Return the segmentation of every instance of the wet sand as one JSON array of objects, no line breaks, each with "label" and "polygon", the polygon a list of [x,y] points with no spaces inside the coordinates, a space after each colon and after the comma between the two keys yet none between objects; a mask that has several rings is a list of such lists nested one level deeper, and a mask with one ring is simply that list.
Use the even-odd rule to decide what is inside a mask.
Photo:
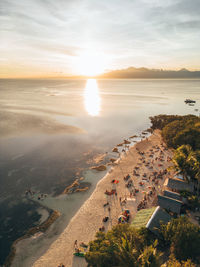
[{"label": "wet sand", "polygon": [[[90,197],[82,206],[77,213],[72,219],[64,231],[60,236],[50,247],[45,254],[34,263],[33,267],[55,267],[62,263],[66,267],[83,267],[88,265],[83,258],[73,256],[74,248],[74,241],[78,240],[78,245],[82,242],[87,243],[91,240],[93,240],[97,231],[104,225],[106,230],[111,229],[112,226],[117,224],[118,220],[118,216],[122,213],[124,209],[129,209],[131,214],[130,222],[132,220],[137,211],[137,208],[139,204],[145,207],[156,206],[156,195],[162,190],[162,186],[166,178],[172,175],[171,173],[163,174],[162,173],[161,178],[157,178],[151,173],[162,171],[169,167],[170,163],[167,159],[172,156],[172,152],[164,148],[162,140],[159,131],[155,131],[150,137],[138,143],[127,152],[121,156],[108,173],[97,185],[96,188]],[[104,193],[106,190],[111,191],[112,189],[116,189],[117,195],[108,196]],[[132,179],[134,186],[126,187],[126,184]],[[106,216],[110,217],[108,221],[103,224],[102,219]],[[135,189],[139,189],[139,192],[134,195],[130,193]],[[123,179],[128,173],[131,177],[126,181]],[[115,179],[120,182],[117,184],[110,183]],[[109,201],[109,205],[105,206],[103,205]],[[140,152],[144,152],[143,156]],[[132,173],[135,169],[135,174]],[[143,201],[145,197],[147,199]]]}]

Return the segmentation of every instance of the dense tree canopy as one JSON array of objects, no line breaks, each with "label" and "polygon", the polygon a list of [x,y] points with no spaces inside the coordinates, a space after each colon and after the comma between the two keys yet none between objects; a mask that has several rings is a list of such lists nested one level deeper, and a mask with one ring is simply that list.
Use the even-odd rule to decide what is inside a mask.
[{"label": "dense tree canopy", "polygon": [[160,256],[161,254],[157,252],[154,244],[149,245],[149,240],[153,243],[153,239],[148,238],[147,228],[141,231],[136,229],[127,224],[125,225],[118,225],[112,228],[112,230],[106,233],[98,232],[94,241],[90,242],[90,246],[89,251],[85,256],[88,266],[99,267],[106,267],[117,266],[121,267],[125,266],[127,267],[142,266],[146,267],[150,266],[155,267],[159,266]]},{"label": "dense tree canopy", "polygon": [[164,140],[169,147],[177,148],[179,146],[185,144],[189,144],[192,148],[194,150],[200,149],[200,118],[194,115],[179,116],[177,115],[157,115],[159,116],[150,117],[151,122],[152,124],[151,128],[154,129],[158,129],[162,130],[162,135]]},{"label": "dense tree canopy", "polygon": [[171,254],[166,266],[172,267],[173,266],[180,267],[178,266],[191,267],[197,266],[192,262],[200,263],[200,227],[191,223],[186,217],[179,217],[181,218],[171,220],[168,224],[162,226],[160,232],[162,238],[158,241],[147,229],[143,228],[138,230],[127,224],[125,225],[118,225],[114,227],[106,233],[98,232],[95,240],[90,242],[89,252],[87,252],[85,257],[88,264],[88,266],[95,267],[151,267],[159,267],[166,261],[166,257],[162,257],[169,249]]},{"label": "dense tree canopy", "polygon": [[194,174],[193,171],[193,167],[191,164],[191,163],[190,159],[193,152],[191,146],[189,145],[181,145],[174,153],[174,157],[173,155],[172,162],[173,160],[175,170],[182,174],[185,179],[188,180],[190,176],[191,177],[193,178]]},{"label": "dense tree canopy", "polygon": [[181,261],[184,260],[191,259],[198,262],[199,264],[200,250],[200,227],[191,223],[188,218],[184,217],[179,217],[179,218],[171,220],[168,224],[164,225],[162,225],[161,229],[161,233],[165,244],[170,246],[170,250],[173,255],[174,255],[176,259]]},{"label": "dense tree canopy", "polygon": [[150,117],[150,120],[152,125],[151,127],[153,130],[158,129],[162,130],[166,125],[176,120],[181,120],[182,117],[177,115],[156,115],[158,116]]},{"label": "dense tree canopy", "polygon": [[183,261],[179,262],[173,255],[171,255],[169,261],[163,266],[160,267],[195,267],[198,266],[191,261],[192,260]]},{"label": "dense tree canopy", "polygon": [[200,183],[200,150],[194,151],[193,151],[191,146],[189,145],[183,145],[179,147],[174,151],[174,157],[173,155],[172,161],[174,165],[174,169],[183,175],[184,179],[188,181],[193,180],[195,180],[194,179]]},{"label": "dense tree canopy", "polygon": [[150,118],[152,125],[152,129],[160,129],[164,140],[168,147],[176,148],[175,154],[174,152],[173,162],[176,170],[183,174],[184,178],[189,178],[196,179],[200,182],[200,118],[194,115],[179,116],[177,115],[158,115]]},{"label": "dense tree canopy", "polygon": [[[199,266],[200,262],[200,227],[191,223],[187,217],[180,217],[176,219],[173,219],[167,224],[161,226],[160,233],[161,240],[157,241],[154,235],[144,228],[136,229],[129,225],[118,225],[114,227],[106,233],[98,232],[95,240],[90,242],[89,250],[85,256],[88,266],[93,267],[144,267],[158,267],[165,263],[164,267],[192,267]],[[151,118],[152,129],[160,129],[164,140],[168,146],[176,149],[172,160],[177,171],[183,174],[184,178],[187,180],[195,179],[200,181],[200,118],[193,115],[182,116],[166,115],[159,115]],[[196,208],[199,204],[199,197],[191,194],[187,193],[188,204]],[[168,253],[170,251],[170,257]]]}]

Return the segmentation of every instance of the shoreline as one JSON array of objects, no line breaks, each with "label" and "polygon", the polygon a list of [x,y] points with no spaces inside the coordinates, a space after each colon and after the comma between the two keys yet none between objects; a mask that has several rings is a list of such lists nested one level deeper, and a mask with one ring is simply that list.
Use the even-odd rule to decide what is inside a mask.
[{"label": "shoreline", "polygon": [[[158,157],[160,151],[157,147],[161,147],[163,142],[161,137],[159,131],[155,131],[150,137],[144,139],[132,146],[126,154],[122,156],[115,162],[114,166],[97,184],[95,189],[89,198],[84,203],[77,212],[71,219],[69,223],[63,232],[51,245],[44,255],[39,258],[33,265],[35,267],[45,266],[54,267],[62,263],[66,266],[79,266],[83,267],[88,265],[83,258],[73,256],[74,248],[74,241],[78,239],[78,243],[82,242],[87,243],[93,239],[94,239],[96,233],[103,224],[105,227],[106,231],[112,228],[113,225],[117,224],[117,218],[124,209],[129,209],[131,213],[131,220],[132,220],[137,211],[138,206],[148,192],[148,188],[153,186],[155,183],[146,180],[142,175],[142,173],[148,176],[151,174],[152,170],[149,165],[151,161],[154,162],[154,158]],[[128,174],[130,174],[134,184],[139,190],[135,197],[131,196],[129,188],[125,187],[125,182],[123,178]],[[156,195],[150,199],[148,203],[149,206],[154,206],[157,193],[161,191],[165,176],[155,186],[156,190]],[[119,184],[115,185],[117,195],[108,196],[103,193],[107,190],[111,190],[114,185],[110,183],[114,179],[119,180]],[[167,160],[163,160],[162,164],[157,162],[154,164],[157,171],[166,169],[170,164]],[[139,166],[140,173],[138,177],[132,174],[135,166]],[[164,158],[166,159],[173,154],[169,149],[164,151]],[[103,223],[102,219],[106,216],[110,217],[107,223]],[[123,207],[121,203],[121,199],[127,199],[126,203]],[[139,154],[138,151],[142,151],[146,154],[144,157]],[[149,158],[152,154],[151,150],[155,150],[153,158]],[[103,205],[109,201],[109,209]],[[145,162],[146,157],[149,163]],[[142,186],[138,185],[142,181]]]},{"label": "shoreline", "polygon": [[25,235],[24,235],[20,237],[14,241],[11,247],[10,252],[7,258],[6,259],[5,264],[4,262],[5,267],[7,266],[11,266],[14,259],[16,253],[16,249],[17,243],[25,239],[32,237],[37,234],[44,233],[45,233],[50,226],[55,222],[60,215],[60,214],[58,211],[54,210],[49,215],[47,219],[38,226],[33,227],[28,230]]}]

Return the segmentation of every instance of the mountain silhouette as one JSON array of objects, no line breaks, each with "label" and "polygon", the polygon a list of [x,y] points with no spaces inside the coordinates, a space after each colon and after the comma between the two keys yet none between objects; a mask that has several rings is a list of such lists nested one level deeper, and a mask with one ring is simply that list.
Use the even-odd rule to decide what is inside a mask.
[{"label": "mountain silhouette", "polygon": [[96,76],[96,78],[110,78],[114,79],[116,78],[121,79],[126,78],[153,78],[151,79],[158,78],[185,78],[200,78],[200,71],[190,71],[184,68],[181,69],[176,71],[177,70],[172,70],[154,69],[150,69],[142,67],[141,68],[129,67],[129,68],[117,70],[110,71],[100,75]]}]

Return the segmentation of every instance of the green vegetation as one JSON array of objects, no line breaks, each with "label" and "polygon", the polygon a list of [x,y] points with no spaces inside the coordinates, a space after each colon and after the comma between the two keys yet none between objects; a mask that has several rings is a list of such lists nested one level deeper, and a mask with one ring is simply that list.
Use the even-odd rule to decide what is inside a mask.
[{"label": "green vegetation", "polygon": [[85,257],[89,267],[121,267],[125,266],[129,267],[155,267],[160,266],[166,261],[166,257],[168,257],[168,251],[170,252],[170,256],[166,266],[183,266],[192,267],[199,263],[200,258],[200,227],[191,223],[186,217],[181,217],[177,219],[174,219],[166,225],[162,225],[160,232],[162,238],[158,241],[156,238],[148,229],[143,228],[137,229],[130,225],[118,225],[114,227],[106,233],[98,232],[95,240],[90,242],[89,252],[87,252]]},{"label": "green vegetation", "polygon": [[156,207],[152,207],[154,208],[146,209],[141,209],[141,210],[137,212],[137,216],[136,217],[132,223],[132,225],[134,228],[138,228],[145,227],[151,217],[156,209]]},{"label": "green vegetation", "polygon": [[190,259],[199,262],[200,250],[200,227],[191,223],[188,218],[184,217],[180,217],[176,219],[172,219],[171,222],[165,225],[162,225],[161,230],[161,232],[165,245],[170,247],[170,251],[171,253],[176,259],[181,261],[184,260]]},{"label": "green vegetation", "polygon": [[150,117],[150,118],[152,125],[151,127],[154,131],[154,129],[158,129],[162,130],[162,135],[164,140],[169,147],[176,148],[182,145],[190,145],[194,151],[200,149],[200,118],[194,115],[179,116],[177,115],[157,115],[159,116]]},{"label": "green vegetation", "polygon": [[90,242],[90,246],[89,251],[85,256],[88,266],[99,267],[124,266],[128,267],[141,266],[156,266],[154,267],[160,266],[160,259],[161,253],[157,251],[156,247],[156,243],[153,245],[153,239],[148,236],[152,234],[149,234],[147,229],[142,228],[140,231],[136,229],[127,224],[122,224],[114,227],[106,233],[98,232],[94,241]]},{"label": "green vegetation", "polygon": [[[185,191],[181,191],[183,192],[180,192],[181,196],[187,199],[187,208],[195,212],[197,208],[199,211],[200,209],[200,200],[198,196],[199,195],[194,195],[193,193]],[[197,218],[200,224],[200,217],[198,216]]]},{"label": "green vegetation", "polygon": [[182,174],[185,180],[189,181],[190,180],[196,181],[198,184],[198,188],[199,190],[200,174],[200,118],[196,116],[192,115],[181,116],[175,115],[159,115],[154,117],[150,117],[152,125],[152,129],[160,129],[163,139],[169,148],[170,147],[176,149],[174,152],[174,156],[172,160],[173,161],[175,170]]},{"label": "green vegetation", "polygon": [[155,244],[145,248],[144,249],[143,253],[140,255],[137,261],[139,263],[135,266],[151,267],[149,266],[155,267],[160,266],[162,261],[161,259],[162,255],[162,253],[158,251],[155,247],[156,242]]},{"label": "green vegetation", "polygon": [[[192,267],[199,266],[200,262],[200,227],[191,223],[187,217],[180,217],[172,220],[167,224],[161,225],[160,234],[159,242],[151,232],[145,228],[140,228],[148,215],[144,210],[139,217],[138,221],[131,225],[118,225],[114,227],[106,233],[98,232],[94,241],[90,242],[89,252],[87,252],[85,257],[89,267],[121,267],[125,266],[129,267],[155,267],[159,266],[172,267]],[[160,129],[163,139],[168,147],[174,148],[173,167],[177,172],[181,173],[186,181],[194,181],[198,186],[196,191],[198,194],[200,181],[200,118],[193,115],[182,116],[166,115],[151,117],[152,129]],[[200,207],[200,201],[198,196],[188,192],[181,192],[181,195],[188,199],[188,207],[194,210]]]},{"label": "green vegetation", "polygon": [[173,255],[171,255],[169,261],[162,267],[194,267],[198,266],[191,261],[192,260],[182,261],[180,262],[177,260],[176,259]]},{"label": "green vegetation", "polygon": [[191,146],[189,145],[182,145],[175,150],[174,155],[172,161],[173,161],[175,170],[181,173],[183,176],[185,180],[191,179],[194,180],[194,179],[198,180],[200,177],[200,151],[193,151]]}]

